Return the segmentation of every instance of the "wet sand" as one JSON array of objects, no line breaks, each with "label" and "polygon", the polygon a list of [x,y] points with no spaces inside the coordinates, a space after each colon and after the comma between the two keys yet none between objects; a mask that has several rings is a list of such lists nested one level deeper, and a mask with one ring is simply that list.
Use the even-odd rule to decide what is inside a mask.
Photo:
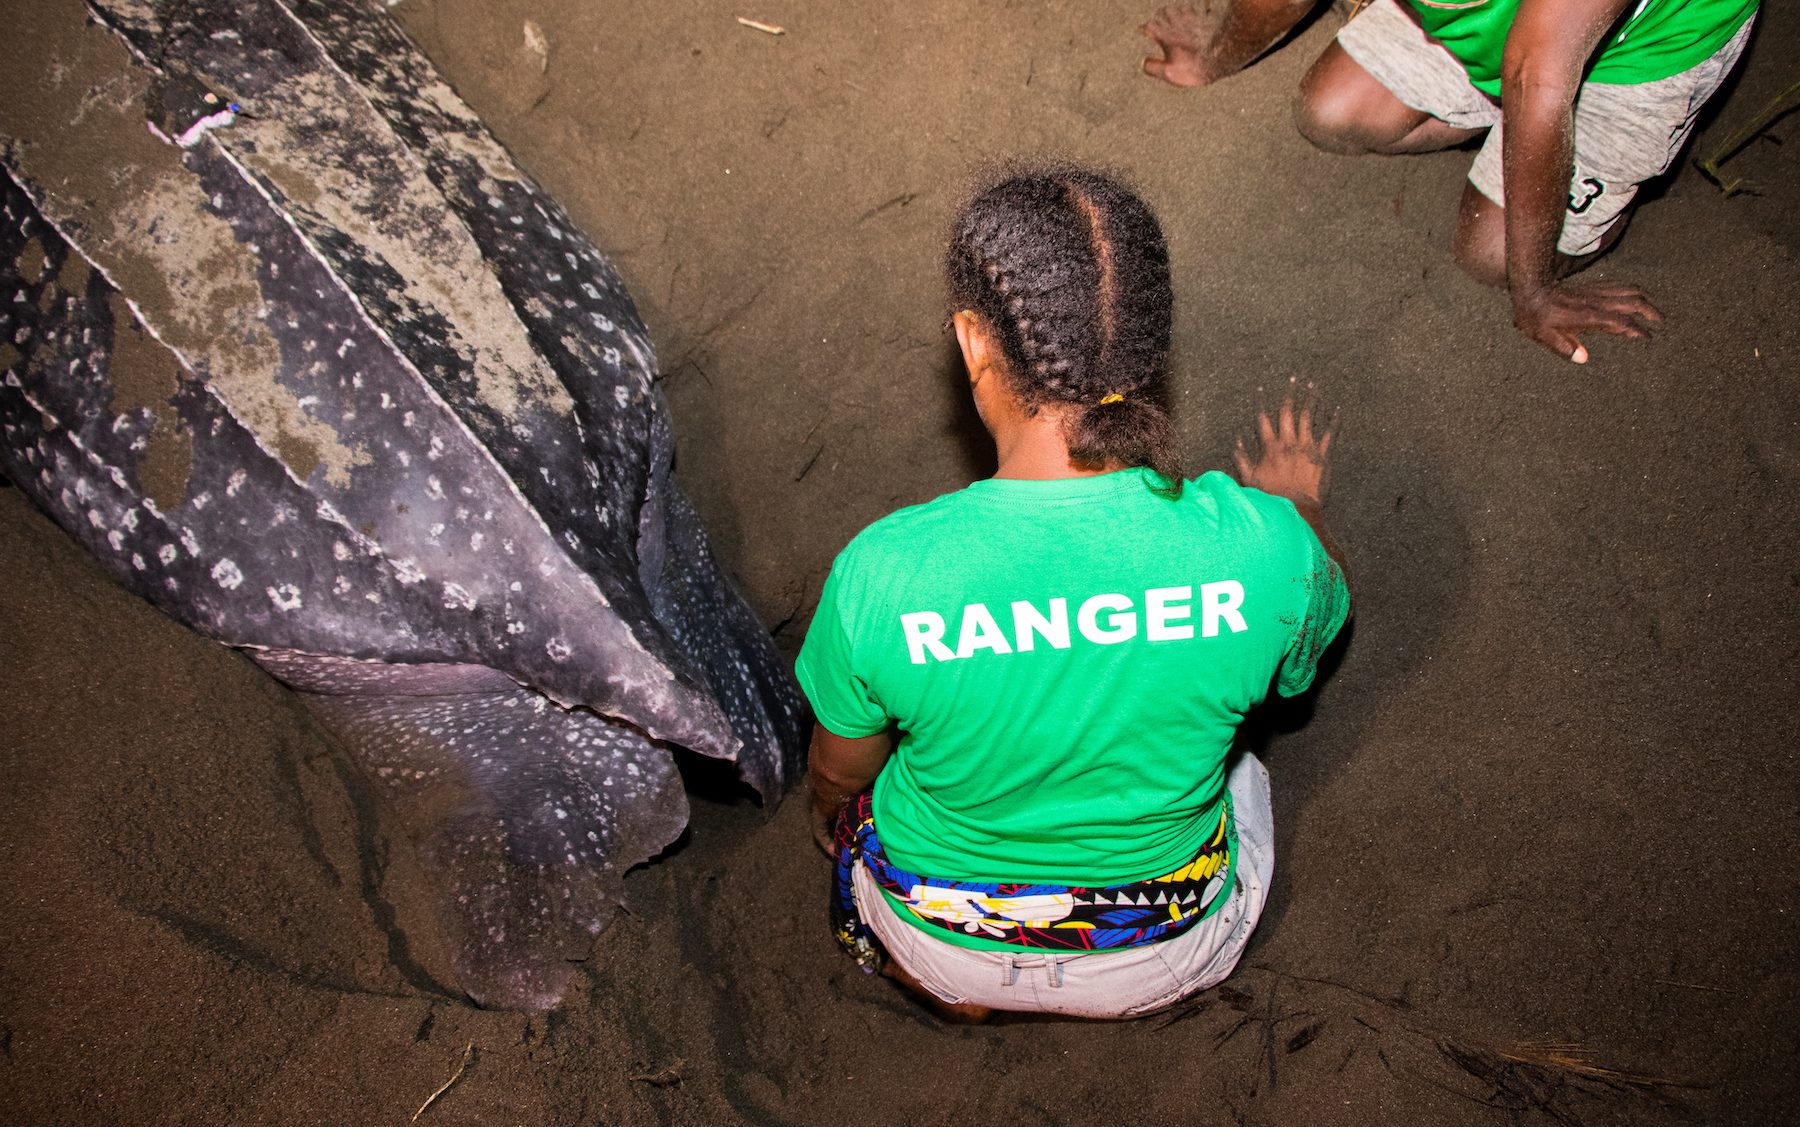
[{"label": "wet sand", "polygon": [[[746,8],[543,0],[406,0],[395,11],[460,92],[619,265],[656,338],[679,435],[679,473],[747,594],[791,654],[834,554],[864,523],[988,471],[946,336],[938,260],[948,219],[973,174],[1009,157],[1055,155],[1115,166],[1137,182],[1169,230],[1178,304],[1173,400],[1194,471],[1221,465],[1265,385],[1314,378],[1345,418],[1332,509],[1357,571],[1359,619],[1315,697],[1260,717],[1254,737],[1274,775],[1279,858],[1272,904],[1238,975],[1176,1013],[1129,1025],[1042,1022],[946,1027],[839,955],[823,927],[827,869],[806,840],[802,804],[699,797],[686,843],[626,881],[631,911],[601,937],[567,1006],[539,1017],[475,1011],[447,989],[420,869],[346,759],[271,679],[124,594],[14,490],[0,487],[0,859],[0,1102],[12,1122],[400,1123],[472,1055],[420,1123],[1022,1122],[1756,1124],[1800,1119],[1796,897],[1800,627],[1800,117],[1789,117],[1730,165],[1764,192],[1728,198],[1688,167],[1643,210],[1596,276],[1644,284],[1669,318],[1652,343],[1593,339],[1586,369],[1555,359],[1511,330],[1505,300],[1458,275],[1447,247],[1467,154],[1360,161],[1317,154],[1289,126],[1292,90],[1337,23],[1329,13],[1252,71],[1208,91],[1177,92],[1138,76],[1140,6],[1112,3],[838,5],[776,0]],[[1796,78],[1800,12],[1770,4],[1747,64],[1698,137],[1702,152]],[[551,45],[543,71],[523,43],[529,18]],[[779,38],[738,25],[739,14],[787,27]]]}]

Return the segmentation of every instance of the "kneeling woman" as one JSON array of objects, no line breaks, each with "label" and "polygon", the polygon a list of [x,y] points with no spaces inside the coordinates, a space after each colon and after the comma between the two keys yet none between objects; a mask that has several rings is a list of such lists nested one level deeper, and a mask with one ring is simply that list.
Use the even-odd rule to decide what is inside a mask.
[{"label": "kneeling woman", "polygon": [[1156,220],[1138,197],[1106,176],[1065,169],[1007,179],[973,199],[958,217],[947,258],[955,325],[978,413],[998,446],[996,476],[874,523],[837,558],[797,664],[818,719],[811,756],[816,838],[840,860],[835,927],[856,956],[967,1017],[992,1008],[1112,1018],[1149,1012],[1222,980],[1234,968],[1262,909],[1274,862],[1267,773],[1251,755],[1229,756],[1237,726],[1272,686],[1289,696],[1310,686],[1318,656],[1349,613],[1340,557],[1322,522],[1327,444],[1289,400],[1276,421],[1262,417],[1259,455],[1238,451],[1240,485],[1218,471],[1184,483],[1160,395],[1172,313],[1166,246]]}]

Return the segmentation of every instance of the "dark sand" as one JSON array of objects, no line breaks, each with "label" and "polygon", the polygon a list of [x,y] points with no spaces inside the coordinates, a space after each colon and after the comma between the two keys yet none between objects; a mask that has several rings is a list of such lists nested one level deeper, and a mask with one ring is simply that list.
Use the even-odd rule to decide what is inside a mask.
[{"label": "dark sand", "polygon": [[[1136,75],[1144,3],[596,4],[581,0],[405,0],[397,13],[497,133],[618,261],[657,338],[681,440],[680,473],[754,604],[794,650],[834,552],[867,521],[985,473],[942,326],[938,257],[948,217],[974,170],[1008,155],[1060,154],[1126,169],[1161,213],[1171,238],[1179,303],[1175,407],[1195,468],[1219,465],[1265,383],[1317,378],[1345,418],[1333,508],[1360,580],[1358,625],[1316,700],[1266,718],[1259,738],[1274,776],[1280,863],[1271,907],[1238,975],[1174,1015],[1123,1026],[1058,1022],[947,1028],[837,953],[823,926],[827,868],[806,840],[801,809],[699,799],[686,846],[627,880],[631,911],[602,936],[565,1008],[535,1017],[474,1011],[446,991],[420,870],[345,760],[278,684],[117,590],[14,490],[0,488],[0,1119],[23,1123],[402,1123],[475,1047],[463,1075],[420,1124],[989,1122],[1541,1124],[1790,1123],[1797,1121],[1797,718],[1800,714],[1800,385],[1800,116],[1733,163],[1766,193],[1729,199],[1685,168],[1597,274],[1645,284],[1669,317],[1654,343],[1595,340],[1587,369],[1560,362],[1511,330],[1504,301],[1456,274],[1446,244],[1467,155],[1352,161],[1312,152],[1288,125],[1292,90],[1337,23],[1328,15],[1255,70],[1209,92],[1175,92]],[[1774,2],[1738,81],[1698,141],[1716,140],[1796,78],[1800,9]],[[1627,1077],[1512,1063],[1553,1041]],[[521,47],[527,17],[552,45],[544,74]],[[737,13],[787,25],[779,39],[737,25]]]}]

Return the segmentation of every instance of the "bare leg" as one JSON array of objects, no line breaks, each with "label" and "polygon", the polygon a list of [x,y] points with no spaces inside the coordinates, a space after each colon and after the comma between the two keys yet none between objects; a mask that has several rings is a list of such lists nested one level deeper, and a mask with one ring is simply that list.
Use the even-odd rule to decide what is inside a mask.
[{"label": "bare leg", "polygon": [[1303,80],[1295,119],[1301,134],[1322,150],[1342,154],[1400,154],[1433,151],[1454,147],[1477,138],[1484,131],[1460,129],[1405,104],[1350,57],[1335,41],[1320,56]]},{"label": "bare leg", "polygon": [[[1508,285],[1505,248],[1505,208],[1489,199],[1471,183],[1465,183],[1460,206],[1455,242],[1455,257],[1459,266],[1474,279],[1483,284],[1502,288]],[[1587,268],[1613,247],[1623,233],[1631,212],[1629,207],[1607,230],[1596,250],[1586,255],[1572,256],[1558,253],[1556,257],[1557,278],[1566,277]]]}]

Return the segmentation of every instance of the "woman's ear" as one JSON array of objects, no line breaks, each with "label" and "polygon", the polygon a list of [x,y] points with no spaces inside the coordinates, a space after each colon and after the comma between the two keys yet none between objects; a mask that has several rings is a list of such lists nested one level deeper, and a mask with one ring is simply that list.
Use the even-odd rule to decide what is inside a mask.
[{"label": "woman's ear", "polygon": [[952,316],[952,321],[970,383],[977,384],[992,366],[992,342],[985,324],[978,314],[966,309],[955,312]]}]

